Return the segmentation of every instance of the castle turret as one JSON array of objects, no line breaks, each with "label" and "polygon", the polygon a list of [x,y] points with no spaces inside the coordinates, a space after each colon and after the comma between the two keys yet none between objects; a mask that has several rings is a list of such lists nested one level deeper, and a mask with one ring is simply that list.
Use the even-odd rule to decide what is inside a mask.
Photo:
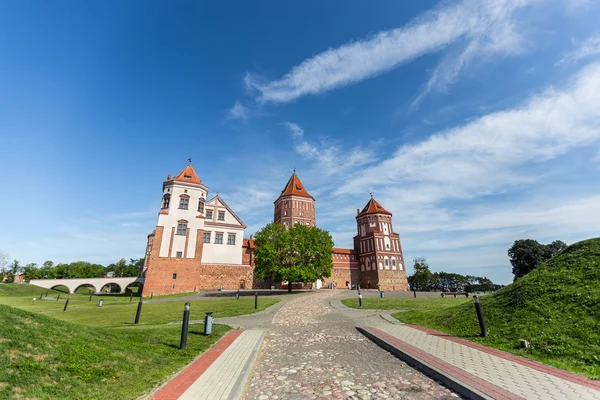
[{"label": "castle turret", "polygon": [[361,287],[375,287],[379,282],[382,290],[408,290],[408,285],[399,235],[392,230],[392,214],[384,208],[372,197],[362,210],[358,212],[356,217],[358,234],[354,239],[354,246],[358,256],[361,274]]},{"label": "castle turret", "polygon": [[283,224],[288,227],[290,227],[297,223],[312,226],[316,226],[315,209],[314,205],[315,201],[313,197],[307,192],[299,178],[294,171],[280,195],[274,203],[274,222]]}]

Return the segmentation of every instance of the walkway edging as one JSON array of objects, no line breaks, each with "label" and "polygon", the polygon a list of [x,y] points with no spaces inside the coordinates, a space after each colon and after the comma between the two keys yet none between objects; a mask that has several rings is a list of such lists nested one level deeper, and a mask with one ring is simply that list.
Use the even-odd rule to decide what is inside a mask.
[{"label": "walkway edging", "polygon": [[447,387],[459,394],[469,399],[476,400],[493,400],[494,398],[486,395],[477,389],[446,373],[425,361],[408,352],[403,350],[382,338],[375,333],[387,334],[375,328],[357,327],[356,329],[365,336],[384,349],[388,351],[412,367],[421,371],[433,379],[442,383]]}]

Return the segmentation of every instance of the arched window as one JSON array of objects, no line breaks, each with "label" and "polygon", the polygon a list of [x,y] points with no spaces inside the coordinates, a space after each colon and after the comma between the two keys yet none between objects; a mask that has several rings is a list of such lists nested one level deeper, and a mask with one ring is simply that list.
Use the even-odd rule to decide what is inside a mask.
[{"label": "arched window", "polygon": [[185,220],[179,220],[178,222],[176,235],[186,235],[187,231],[187,223],[189,223]]},{"label": "arched window", "polygon": [[169,208],[170,200],[171,195],[169,194],[165,194],[163,197],[162,201],[162,205],[161,209],[167,209]]},{"label": "arched window", "polygon": [[390,259],[386,258],[385,257],[384,262],[385,269],[389,269],[389,260]]},{"label": "arched window", "polygon": [[180,198],[179,208],[182,209],[186,209],[186,211],[189,207],[189,201],[190,197],[187,195],[181,195]]},{"label": "arched window", "polygon": [[391,262],[392,266],[392,269],[395,270],[396,270],[396,259],[394,258],[392,258]]},{"label": "arched window", "polygon": [[200,198],[199,200],[198,207],[198,212],[203,213],[204,211],[204,206],[205,202],[204,198]]}]

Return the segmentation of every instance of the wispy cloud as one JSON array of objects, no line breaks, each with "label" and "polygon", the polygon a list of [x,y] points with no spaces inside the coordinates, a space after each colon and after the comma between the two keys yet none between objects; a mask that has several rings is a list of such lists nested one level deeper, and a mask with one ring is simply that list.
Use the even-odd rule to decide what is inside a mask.
[{"label": "wispy cloud", "polygon": [[428,53],[437,52],[456,42],[467,43],[466,49],[456,58],[447,60],[434,75],[424,90],[430,90],[437,85],[450,83],[473,56],[478,53],[510,53],[520,46],[521,41],[516,26],[515,14],[518,10],[544,0],[464,0],[441,6],[420,16],[401,28],[380,32],[374,36],[351,42],[334,49],[330,49],[305,60],[293,68],[279,80],[266,81],[250,73],[246,76],[245,81],[248,88],[258,91],[257,99],[261,102],[282,103],[292,101],[304,95],[322,93],[376,76],[396,68],[401,64]]},{"label": "wispy cloud", "polygon": [[228,110],[227,113],[227,117],[228,119],[237,120],[245,120],[247,119],[249,115],[248,110],[240,101],[236,101],[236,102],[233,107]]},{"label": "wispy cloud", "polygon": [[598,35],[592,36],[583,42],[579,44],[577,49],[566,54],[555,65],[559,65],[571,63],[575,63],[585,59],[600,55],[600,34],[596,34]]},{"label": "wispy cloud", "polygon": [[585,145],[600,139],[600,62],[587,67],[578,74],[570,85],[562,90],[551,88],[532,98],[520,107],[489,114],[458,127],[435,134],[424,142],[400,147],[393,156],[366,170],[339,188],[339,194],[350,193],[362,187],[403,185],[404,190],[398,192],[395,198],[432,204],[447,199],[465,199],[498,192],[509,186],[521,185],[535,180],[537,174],[525,172],[517,168],[528,164],[552,159],[576,147]]},{"label": "wispy cloud", "polygon": [[372,148],[368,146],[364,147],[356,147],[351,149],[347,149],[340,146],[328,143],[323,139],[320,145],[316,145],[306,140],[304,135],[304,131],[298,124],[291,122],[283,122],[282,125],[288,129],[292,136],[294,143],[294,150],[302,156],[308,159],[317,161],[320,173],[329,176],[336,174],[343,174],[347,172],[366,165],[372,162],[374,153]]}]

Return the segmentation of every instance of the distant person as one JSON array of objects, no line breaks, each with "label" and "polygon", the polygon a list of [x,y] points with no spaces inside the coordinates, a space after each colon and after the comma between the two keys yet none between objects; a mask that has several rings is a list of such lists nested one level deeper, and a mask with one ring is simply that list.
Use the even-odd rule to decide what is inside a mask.
[{"label": "distant person", "polygon": [[346,286],[348,290],[351,290],[351,286],[349,281],[346,281]]}]

